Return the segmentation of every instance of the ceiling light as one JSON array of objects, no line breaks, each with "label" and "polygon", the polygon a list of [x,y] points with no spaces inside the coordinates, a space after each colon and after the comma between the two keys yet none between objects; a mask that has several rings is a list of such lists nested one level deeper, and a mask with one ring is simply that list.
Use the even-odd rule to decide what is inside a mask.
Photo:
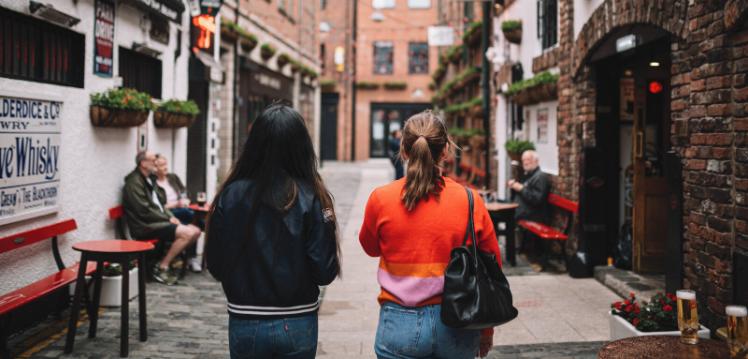
[{"label": "ceiling light", "polygon": [[649,66],[652,67],[659,67],[660,65],[660,63],[655,61],[653,61],[649,63]]}]

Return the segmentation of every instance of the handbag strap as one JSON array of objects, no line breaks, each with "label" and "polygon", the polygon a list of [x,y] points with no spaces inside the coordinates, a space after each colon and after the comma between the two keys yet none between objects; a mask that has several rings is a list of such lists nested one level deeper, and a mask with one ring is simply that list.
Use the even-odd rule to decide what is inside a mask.
[{"label": "handbag strap", "polygon": [[465,246],[469,237],[472,239],[472,245],[475,253],[474,260],[476,269],[478,265],[477,260],[477,255],[478,251],[476,237],[474,222],[474,200],[472,191],[469,188],[465,187],[466,192],[468,197],[469,209],[468,218],[469,218],[467,227],[465,235],[463,242],[463,246]]}]

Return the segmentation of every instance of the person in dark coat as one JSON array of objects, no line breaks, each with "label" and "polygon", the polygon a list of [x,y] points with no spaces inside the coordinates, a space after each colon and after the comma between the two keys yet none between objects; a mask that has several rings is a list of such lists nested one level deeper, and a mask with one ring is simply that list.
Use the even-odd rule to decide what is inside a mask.
[{"label": "person in dark coat", "polygon": [[[551,180],[549,175],[541,171],[539,164],[539,158],[536,152],[532,150],[524,151],[522,155],[523,178],[519,181],[515,180],[511,180],[507,183],[514,195],[514,199],[519,205],[515,213],[515,220],[525,220],[537,222],[548,225],[550,224],[550,213],[548,203],[548,196],[550,192],[551,184]],[[531,238],[523,238],[522,248],[524,252],[533,257],[538,256],[541,262],[545,262],[545,258],[543,255],[543,244],[533,240],[529,244],[526,239]],[[533,268],[538,271],[542,270],[542,263],[539,268]]]},{"label": "person in dark coat", "polygon": [[402,135],[400,130],[394,130],[391,134],[392,137],[389,139],[388,148],[389,157],[392,164],[395,170],[395,180],[401,179],[404,175],[404,169],[400,153],[401,139]]}]

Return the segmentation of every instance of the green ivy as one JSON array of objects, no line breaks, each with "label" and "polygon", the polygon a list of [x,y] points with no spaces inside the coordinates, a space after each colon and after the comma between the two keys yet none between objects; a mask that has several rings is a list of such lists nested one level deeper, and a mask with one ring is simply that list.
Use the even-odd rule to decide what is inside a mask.
[{"label": "green ivy", "polygon": [[139,111],[147,111],[152,110],[154,106],[150,95],[144,92],[141,92],[134,89],[124,88],[115,88],[99,93],[93,93],[90,95],[91,105],[96,106],[119,109]]},{"label": "green ivy", "polygon": [[184,100],[172,99],[163,102],[158,106],[157,110],[159,111],[183,114],[194,116],[198,115],[200,112],[198,105],[192,100]]},{"label": "green ivy", "polygon": [[548,83],[557,83],[559,76],[558,74],[553,74],[547,71],[543,71],[545,72],[540,73],[529,79],[524,80],[513,83],[510,85],[506,93],[508,95],[513,95],[525,89]]}]

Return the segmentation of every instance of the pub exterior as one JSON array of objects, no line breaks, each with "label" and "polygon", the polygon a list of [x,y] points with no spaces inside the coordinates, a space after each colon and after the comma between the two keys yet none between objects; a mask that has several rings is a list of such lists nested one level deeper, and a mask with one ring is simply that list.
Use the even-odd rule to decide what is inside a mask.
[{"label": "pub exterior", "polygon": [[[131,127],[100,127],[92,125],[89,94],[120,87],[130,87],[149,94],[156,100],[186,99],[189,50],[189,33],[182,30],[189,27],[187,12],[181,0],[140,0],[79,0],[34,1],[0,0],[0,154],[4,164],[0,181],[0,238],[72,218],[78,222],[78,229],[60,238],[61,257],[69,266],[79,260],[79,253],[71,249],[72,244],[84,240],[114,238],[114,224],[107,219],[107,209],[119,205],[124,176],[135,168],[134,158],[138,150],[148,149],[168,157],[173,172],[185,177],[187,129],[155,128],[151,114],[143,125]],[[0,293],[7,293],[57,271],[47,243],[34,244],[21,250],[0,254]],[[31,307],[5,323],[12,331],[46,314],[46,308]]]},{"label": "pub exterior", "polygon": [[[631,1],[609,0],[539,0],[557,11],[558,45],[535,53],[531,67],[558,68],[556,135],[558,174],[554,176],[553,192],[580,202],[580,214],[575,223],[569,252],[586,253],[587,266],[604,265],[621,239],[629,235],[633,243],[632,271],[665,274],[667,290],[690,288],[696,290],[704,324],[714,329],[724,325],[724,306],[730,304],[748,304],[748,0],[709,1],[705,0]],[[500,138],[508,132],[506,114],[499,111],[496,118]],[[497,9],[500,17],[523,1],[504,1]]]}]

